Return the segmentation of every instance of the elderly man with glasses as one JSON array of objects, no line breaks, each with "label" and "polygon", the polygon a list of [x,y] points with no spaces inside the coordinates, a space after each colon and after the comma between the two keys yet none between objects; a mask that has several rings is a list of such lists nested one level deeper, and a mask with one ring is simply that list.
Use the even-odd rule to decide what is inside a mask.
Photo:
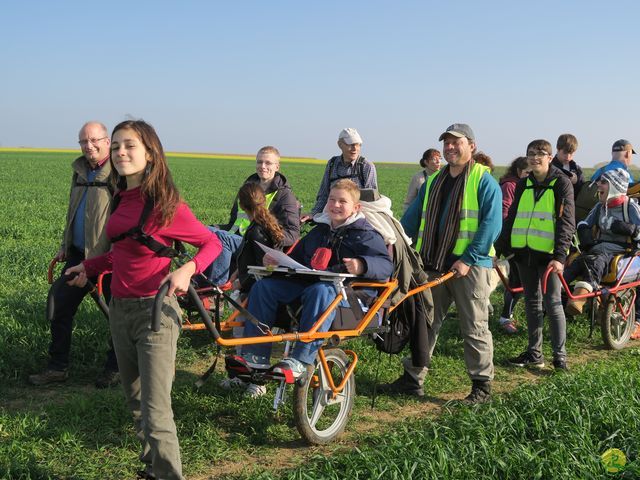
[{"label": "elderly man with glasses", "polygon": [[[110,244],[106,232],[106,224],[110,214],[114,188],[110,180],[111,166],[109,160],[110,140],[106,127],[101,123],[92,121],[84,124],[79,133],[79,143],[82,153],[72,164],[73,171],[67,217],[61,246],[55,257],[58,262],[66,262],[63,272],[87,258],[96,256],[109,250]],[[45,385],[56,382],[65,382],[68,377],[69,359],[74,315],[88,290],[67,285],[60,277],[53,285],[54,301],[55,306],[51,326],[51,341],[49,349],[49,359],[47,368],[41,373],[30,375],[29,382],[35,385]],[[96,382],[96,388],[105,388],[119,384],[118,366],[111,341],[104,368]],[[102,283],[108,297],[109,280]]]}]

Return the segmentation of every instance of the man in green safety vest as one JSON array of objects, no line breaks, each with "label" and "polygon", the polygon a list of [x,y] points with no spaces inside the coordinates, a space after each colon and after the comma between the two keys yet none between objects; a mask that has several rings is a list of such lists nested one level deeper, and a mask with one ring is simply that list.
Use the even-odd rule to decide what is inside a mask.
[{"label": "man in green safety vest", "polygon": [[[243,183],[251,182],[260,184],[265,193],[268,208],[276,218],[283,229],[284,237],[282,248],[286,249],[291,246],[298,240],[300,233],[300,219],[299,204],[286,177],[280,173],[280,153],[274,146],[265,146],[260,149],[256,156],[256,173],[248,177]],[[216,225],[208,227],[219,237],[223,247],[222,252],[205,272],[211,281],[219,285],[227,282],[229,275],[234,269],[232,258],[240,246],[244,234],[250,222],[243,210],[239,207],[237,195],[232,206],[228,223],[223,225]]]},{"label": "man in green safety vest", "polygon": [[428,354],[424,365],[414,365],[410,358],[403,360],[404,375],[382,390],[417,395],[423,395],[422,385],[429,366],[439,331],[450,305],[455,302],[464,343],[464,358],[468,374],[472,381],[472,392],[464,399],[465,403],[481,403],[489,400],[494,373],[492,336],[488,324],[488,300],[490,292],[490,276],[492,265],[493,243],[499,234],[502,222],[501,209],[502,197],[498,182],[490,175],[489,168],[473,161],[472,156],[476,149],[475,135],[467,124],[452,124],[438,139],[443,142],[443,155],[448,165],[429,177],[402,218],[401,222],[407,234],[414,239],[416,249],[421,256],[430,279],[452,270],[456,277],[432,289],[434,306],[433,318],[425,318],[431,325],[429,338],[425,339]]},{"label": "man in green safety vest", "polygon": [[[566,320],[561,299],[561,284],[558,274],[562,273],[575,229],[574,194],[571,180],[558,168],[553,165],[551,144],[545,140],[533,140],[527,147],[527,159],[531,173],[520,181],[516,187],[514,198],[496,246],[497,255],[513,253],[525,295],[525,306],[528,328],[528,347],[522,354],[509,360],[510,365],[520,367],[543,368],[545,364],[542,352],[544,313],[549,317],[554,369],[563,371],[567,369],[566,352]],[[542,294],[542,279],[549,268],[552,272],[548,278],[546,293]]]}]

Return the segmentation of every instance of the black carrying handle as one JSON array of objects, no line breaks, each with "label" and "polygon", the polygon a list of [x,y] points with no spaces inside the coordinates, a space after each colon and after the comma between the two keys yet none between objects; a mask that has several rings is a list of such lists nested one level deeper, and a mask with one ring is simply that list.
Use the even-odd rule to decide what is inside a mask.
[{"label": "black carrying handle", "polygon": [[[204,306],[193,285],[191,283],[187,292],[187,295],[196,307],[205,325],[215,340],[220,339],[220,334],[211,320],[209,313]],[[166,296],[169,289],[169,282],[165,282],[160,287],[155,297],[152,309],[152,321],[151,325],[154,332],[159,332],[161,325],[161,317],[164,298]]]}]

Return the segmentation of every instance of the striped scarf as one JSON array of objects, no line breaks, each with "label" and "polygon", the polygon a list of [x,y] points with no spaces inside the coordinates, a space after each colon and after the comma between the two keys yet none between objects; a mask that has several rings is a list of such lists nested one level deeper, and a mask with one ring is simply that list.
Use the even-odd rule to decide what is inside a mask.
[{"label": "striped scarf", "polygon": [[[436,271],[442,271],[447,257],[452,251],[458,236],[460,223],[460,214],[465,186],[474,161],[472,160],[467,163],[463,172],[456,177],[450,191],[446,192],[441,189],[449,174],[449,165],[445,166],[440,174],[435,177],[430,189],[425,216],[425,223],[421,253],[425,265]],[[441,212],[441,204],[450,197],[448,212]],[[438,231],[441,214],[445,215],[444,231]]]}]

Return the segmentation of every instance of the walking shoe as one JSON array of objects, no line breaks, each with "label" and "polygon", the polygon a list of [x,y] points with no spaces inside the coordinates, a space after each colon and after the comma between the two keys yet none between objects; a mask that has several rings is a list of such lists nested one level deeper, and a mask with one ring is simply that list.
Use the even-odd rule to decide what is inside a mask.
[{"label": "walking shoe", "polygon": [[118,371],[108,370],[104,369],[101,373],[97,378],[94,386],[98,389],[104,389],[116,386],[120,383],[120,375]]},{"label": "walking shoe", "polygon": [[632,333],[630,337],[632,340],[636,340],[640,339],[640,322],[636,321],[635,324],[635,329],[633,333]]},{"label": "walking shoe", "polygon": [[544,358],[541,354],[538,358],[528,351],[525,351],[518,356],[507,360],[510,365],[518,367],[543,368],[545,365]]},{"label": "walking shoe", "polygon": [[283,359],[271,368],[270,372],[274,379],[278,379],[283,380],[287,383],[293,383],[304,374],[306,373],[307,369],[305,364],[296,359],[291,357],[288,357]]},{"label": "walking shoe", "polygon": [[411,396],[424,397],[424,392],[423,387],[417,383],[415,379],[405,371],[400,377],[394,381],[389,383],[378,385],[378,391],[382,393],[391,394],[409,395]]},{"label": "walking shoe", "polygon": [[64,370],[58,370],[48,369],[38,374],[33,374],[28,377],[29,382],[34,385],[40,386],[60,382],[65,382],[68,378],[68,371]]},{"label": "walking shoe", "polygon": [[567,363],[565,358],[555,358],[553,361],[553,366],[555,370],[556,371],[560,372],[564,372],[568,371]]},{"label": "walking shoe", "polygon": [[226,377],[219,382],[220,387],[225,390],[242,389],[246,389],[249,385],[244,381],[237,377],[229,378],[231,377]]},{"label": "walking shoe", "polygon": [[266,395],[267,389],[265,385],[260,385],[249,383],[243,395],[246,397],[255,399],[260,397]]},{"label": "walking shoe", "polygon": [[471,405],[489,402],[491,398],[491,383],[488,381],[483,381],[473,380],[472,389],[469,395],[463,399],[462,403],[466,405]]},{"label": "walking shoe", "polygon": [[518,331],[514,321],[512,317],[511,318],[507,318],[501,317],[500,320],[500,326],[505,334],[516,334]]}]

